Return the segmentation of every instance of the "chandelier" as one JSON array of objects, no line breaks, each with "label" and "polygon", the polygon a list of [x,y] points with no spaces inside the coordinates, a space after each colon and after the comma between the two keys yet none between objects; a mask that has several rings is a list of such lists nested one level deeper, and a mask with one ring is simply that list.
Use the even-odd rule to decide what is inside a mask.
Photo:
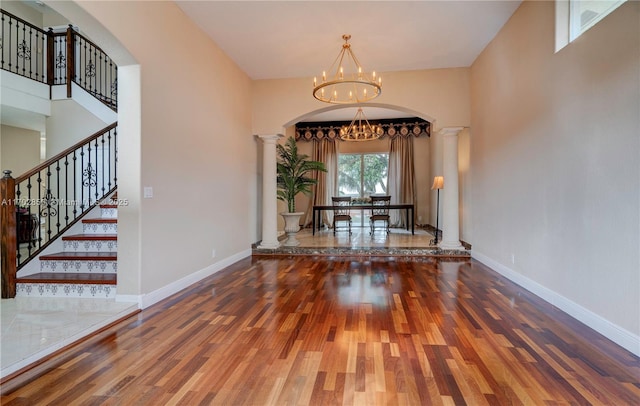
[{"label": "chandelier", "polygon": [[381,126],[371,125],[364,114],[362,108],[358,108],[356,115],[350,124],[341,128],[340,133],[340,138],[345,141],[366,141],[378,139],[383,133]]},{"label": "chandelier", "polygon": [[314,82],[313,95],[317,100],[328,103],[337,104],[345,104],[366,102],[375,98],[381,94],[381,77],[376,77],[375,71],[369,76],[363,72],[362,67],[355,56],[348,41],[350,40],[351,35],[346,34],[342,36],[345,42],[340,52],[330,68],[328,73],[335,72],[328,78],[325,70],[322,74],[322,81],[318,85],[317,80],[314,76]]}]

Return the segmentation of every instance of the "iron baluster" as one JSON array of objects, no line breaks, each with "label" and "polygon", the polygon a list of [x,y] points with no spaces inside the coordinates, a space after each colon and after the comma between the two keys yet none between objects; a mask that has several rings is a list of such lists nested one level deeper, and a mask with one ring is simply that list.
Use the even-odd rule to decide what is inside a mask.
[{"label": "iron baluster", "polygon": [[[32,72],[33,66],[32,61],[29,57],[28,61],[29,67],[29,78],[32,78],[33,76],[33,70]],[[32,30],[30,27],[29,32],[29,49],[33,49],[32,38],[33,40]],[[36,57],[37,55],[37,49],[36,51]]]},{"label": "iron baluster", "polygon": [[[21,201],[20,197],[21,195],[20,184],[16,182],[16,191],[15,193],[16,203],[15,205],[16,209],[19,209],[21,205],[20,203]],[[16,256],[16,260],[17,264],[21,264],[21,253],[20,251],[19,240],[17,244]],[[3,18],[4,20],[4,15]]]},{"label": "iron baluster", "polygon": [[[84,58],[82,63],[86,66],[87,60],[87,46],[85,41],[83,41],[84,53]],[[88,90],[89,90],[89,86],[87,85],[86,70],[85,68],[85,71],[83,75],[83,81],[84,87]]]},{"label": "iron baluster", "polygon": [[83,172],[81,178],[81,186],[80,190],[81,196],[81,200],[80,211],[83,212],[84,210],[84,202],[85,204],[84,197],[84,151],[81,147],[80,152],[80,167]]},{"label": "iron baluster", "polygon": [[46,211],[40,213],[47,218],[47,242],[51,239],[51,191],[51,173],[50,166],[48,166],[46,174],[47,178],[46,189],[47,187],[47,193],[46,191],[44,202],[46,202]]},{"label": "iron baluster", "polygon": [[12,45],[12,27],[13,23],[12,22],[12,18],[9,18],[9,42],[8,40],[9,48],[8,55],[9,61],[8,65],[9,71],[12,71],[12,62],[13,58]]},{"label": "iron baluster", "polygon": [[1,16],[2,29],[1,27],[2,33],[2,53],[0,63],[1,68],[4,69],[4,62],[5,64],[4,55],[4,51],[5,45],[4,47],[5,37],[5,16],[3,13]]},{"label": "iron baluster", "polygon": [[95,158],[95,162],[94,164],[96,168],[94,169],[96,177],[95,178],[95,201],[96,203],[99,199],[98,182],[98,177],[97,179],[98,173],[97,174],[98,164],[98,142],[96,137],[95,144],[94,152]]},{"label": "iron baluster", "polygon": [[107,186],[108,190],[111,190],[111,140],[111,130],[110,132],[109,130],[107,140],[108,138],[108,160],[109,164],[107,168],[108,168],[108,181]]},{"label": "iron baluster", "polygon": [[56,195],[58,199],[57,201],[58,205],[58,209],[56,211],[56,221],[57,233],[61,232],[60,231],[60,207],[59,207],[61,195],[60,194],[60,168],[59,161],[60,160],[56,161],[56,179],[57,177],[56,184],[57,193]]},{"label": "iron baluster", "polygon": [[78,200],[77,199],[77,170],[76,163],[77,161],[76,152],[74,149],[73,154],[73,159],[72,157],[73,165],[73,193],[74,201],[73,212],[72,210],[74,220],[76,219],[77,213]]},{"label": "iron baluster", "polygon": [[67,200],[66,204],[65,205],[65,225],[69,224],[69,218],[68,207],[70,202],[70,198],[68,190],[68,172],[69,172],[68,168],[69,164],[68,159],[68,155],[69,154],[65,155],[65,163],[64,161],[65,169],[65,196]]},{"label": "iron baluster", "polygon": [[117,155],[117,128],[113,128],[114,136],[114,181],[114,185],[117,185],[117,170],[118,166],[117,164],[118,160]]},{"label": "iron baluster", "polygon": [[102,146],[101,151],[102,165],[102,169],[100,173],[101,177],[101,187],[102,197],[104,197],[105,193],[105,169],[104,152],[104,148],[105,144],[104,133],[101,137],[101,142]]}]

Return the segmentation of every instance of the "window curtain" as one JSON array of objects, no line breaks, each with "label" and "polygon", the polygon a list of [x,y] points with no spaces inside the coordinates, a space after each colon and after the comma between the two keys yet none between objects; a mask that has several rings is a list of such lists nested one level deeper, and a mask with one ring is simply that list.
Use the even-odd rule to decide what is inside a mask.
[{"label": "window curtain", "polygon": [[[388,190],[391,197],[391,204],[414,203],[414,216],[417,211],[416,202],[416,187],[414,165],[414,152],[413,143],[414,137],[396,137],[391,140],[389,157],[388,184]],[[390,222],[392,226],[399,227],[405,227],[407,226],[404,214],[397,210],[390,210]]]},{"label": "window curtain", "polygon": [[[313,220],[313,205],[332,205],[331,196],[337,196],[338,184],[338,152],[337,141],[334,139],[313,140],[312,159],[324,163],[328,172],[321,172],[317,171],[313,177],[319,181],[313,188],[313,199],[309,201],[309,206],[306,211],[306,216],[304,222],[305,227],[311,225]],[[321,224],[332,225],[333,215],[331,211],[323,209],[322,214]]]}]

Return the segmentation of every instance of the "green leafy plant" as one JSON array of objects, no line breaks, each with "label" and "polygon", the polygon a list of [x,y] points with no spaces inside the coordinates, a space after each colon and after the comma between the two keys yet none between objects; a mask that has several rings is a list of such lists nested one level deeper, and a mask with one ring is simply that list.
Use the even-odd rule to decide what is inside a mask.
[{"label": "green leafy plant", "polygon": [[295,197],[298,193],[311,194],[311,186],[316,184],[317,180],[310,177],[311,172],[316,171],[327,172],[325,166],[322,162],[310,160],[308,155],[298,153],[297,145],[294,137],[289,137],[284,145],[278,144],[277,149],[278,160],[277,163],[277,196],[278,200],[287,202],[287,208],[290,213],[295,212]]}]

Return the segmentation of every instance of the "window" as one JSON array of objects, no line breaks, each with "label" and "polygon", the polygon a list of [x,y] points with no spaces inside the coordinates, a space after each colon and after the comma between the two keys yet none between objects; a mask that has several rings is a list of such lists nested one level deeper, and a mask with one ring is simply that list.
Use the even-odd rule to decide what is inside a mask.
[{"label": "window", "polygon": [[[349,196],[353,198],[362,198],[370,196],[374,194],[387,194],[388,174],[388,162],[389,158],[387,153],[357,153],[355,154],[340,154],[338,158],[338,190],[340,196]],[[352,221],[354,226],[367,227],[369,220],[369,216],[363,208],[359,210],[351,210]]]},{"label": "window", "polygon": [[338,160],[338,188],[340,196],[361,197],[365,197],[374,194],[387,194],[388,153],[375,153],[373,154],[340,154]]},{"label": "window", "polygon": [[626,0],[570,0],[570,41],[572,41],[590,28],[622,4]]},{"label": "window", "polygon": [[613,11],[627,0],[556,0],[556,52],[578,37]]}]

